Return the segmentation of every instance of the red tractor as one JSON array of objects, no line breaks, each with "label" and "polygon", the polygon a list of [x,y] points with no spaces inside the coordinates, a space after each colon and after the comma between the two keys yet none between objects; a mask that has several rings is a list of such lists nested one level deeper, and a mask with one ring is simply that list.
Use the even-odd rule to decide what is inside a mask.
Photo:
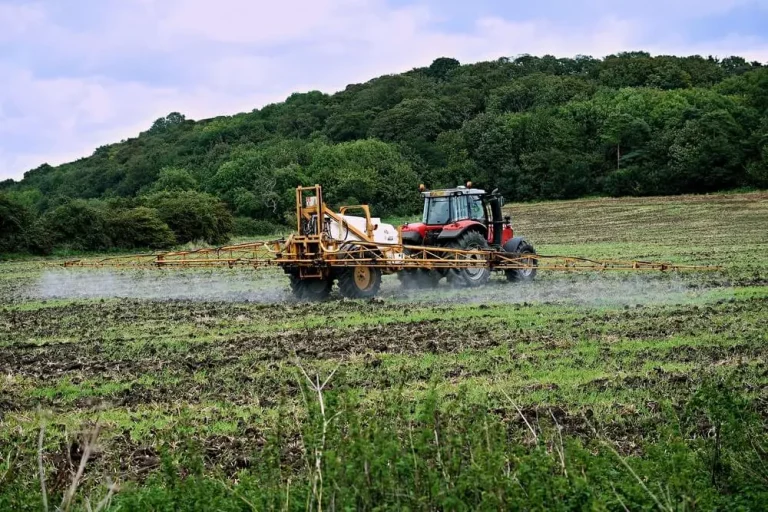
[{"label": "red tractor", "polygon": [[[496,189],[490,193],[473,187],[469,181],[466,187],[427,191],[422,184],[420,189],[424,199],[422,222],[405,224],[402,228],[402,244],[463,249],[492,249],[522,255],[535,253],[534,247],[522,237],[515,237],[510,222],[510,217],[503,217],[502,211],[503,199]],[[474,287],[487,283],[490,277],[490,268],[475,268],[434,270],[420,269],[410,269],[399,272],[398,277],[405,286],[435,286],[444,276],[453,285],[461,287]],[[504,271],[509,281],[530,281],[536,276],[535,259],[531,259],[531,268]]]}]

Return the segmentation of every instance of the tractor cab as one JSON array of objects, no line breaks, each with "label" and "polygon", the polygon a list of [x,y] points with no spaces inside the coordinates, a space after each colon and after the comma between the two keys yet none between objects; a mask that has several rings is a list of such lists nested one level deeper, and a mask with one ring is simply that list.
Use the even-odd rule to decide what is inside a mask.
[{"label": "tractor cab", "polygon": [[508,218],[502,218],[501,208],[503,199],[496,190],[488,194],[484,189],[472,188],[471,181],[465,186],[459,186],[451,189],[427,190],[422,186],[420,187],[424,202],[422,222],[406,224],[402,228],[403,244],[420,245],[450,245],[468,231],[477,231],[493,246],[501,246],[514,236]]}]

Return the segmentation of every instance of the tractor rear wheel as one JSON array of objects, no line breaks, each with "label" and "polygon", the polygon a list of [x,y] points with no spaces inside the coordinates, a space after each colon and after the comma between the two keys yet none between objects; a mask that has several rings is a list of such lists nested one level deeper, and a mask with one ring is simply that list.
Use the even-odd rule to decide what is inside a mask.
[{"label": "tractor rear wheel", "polygon": [[333,284],[333,280],[329,278],[309,278],[303,279],[294,275],[290,275],[290,284],[291,290],[295,298],[299,300],[314,301],[319,301],[326,300],[330,294]]},{"label": "tractor rear wheel", "polygon": [[[381,270],[371,266],[360,265],[346,268],[339,273],[338,280],[339,291],[343,297],[353,299],[362,299],[375,297],[379,290],[381,285],[382,277]],[[353,246],[349,249],[352,252],[359,251],[359,247]]]},{"label": "tractor rear wheel", "polygon": [[[523,260],[524,264],[531,265],[525,268],[506,270],[505,274],[508,282],[520,282],[533,281],[537,272],[537,259],[533,258],[528,258]],[[533,246],[527,242],[522,242],[517,249],[518,252],[522,258],[527,254],[537,254]]]},{"label": "tractor rear wheel", "polygon": [[[457,287],[475,287],[483,285],[489,281],[491,272],[485,264],[484,266],[471,267],[455,269],[450,269],[447,274],[448,281],[453,285]],[[454,249],[471,250],[488,250],[489,246],[487,241],[481,233],[476,231],[469,231],[462,235],[453,243],[449,247]],[[482,255],[467,255],[463,258],[471,260],[486,260]]]}]

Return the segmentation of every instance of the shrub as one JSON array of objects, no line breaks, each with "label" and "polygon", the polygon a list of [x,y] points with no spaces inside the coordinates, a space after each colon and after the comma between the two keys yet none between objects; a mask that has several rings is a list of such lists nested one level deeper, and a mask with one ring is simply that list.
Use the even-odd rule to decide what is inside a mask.
[{"label": "shrub", "polygon": [[107,221],[105,212],[83,200],[72,200],[62,204],[45,214],[43,218],[43,227],[50,235],[51,242],[55,245],[64,245],[77,250],[102,250],[111,247],[111,242],[107,230]]},{"label": "shrub", "polygon": [[254,219],[247,217],[234,217],[233,234],[236,236],[264,236],[276,234],[284,229],[284,227],[266,220]]},{"label": "shrub", "polygon": [[168,225],[160,219],[156,210],[144,207],[117,210],[110,215],[109,222],[109,234],[114,246],[124,248],[147,248],[156,249],[167,248],[176,244],[176,237]]},{"label": "shrub", "polygon": [[51,253],[54,247],[52,238],[41,219],[39,219],[29,225],[25,231],[23,244],[25,249],[31,253],[41,255],[47,255]]},{"label": "shrub", "polygon": [[0,252],[16,252],[24,249],[24,233],[30,223],[30,212],[21,204],[4,194],[0,196]]},{"label": "shrub", "polygon": [[160,170],[157,180],[151,185],[151,192],[174,191],[194,190],[198,188],[198,183],[190,173],[185,169],[173,167],[166,167]]},{"label": "shrub", "polygon": [[215,197],[208,194],[192,191],[185,191],[176,193],[162,192],[145,197],[145,204],[156,209],[161,220],[167,224],[174,233],[178,243],[182,244],[193,241],[202,240],[211,244],[218,244],[225,243],[228,239],[233,227],[233,221],[231,213],[227,210],[226,206]]}]

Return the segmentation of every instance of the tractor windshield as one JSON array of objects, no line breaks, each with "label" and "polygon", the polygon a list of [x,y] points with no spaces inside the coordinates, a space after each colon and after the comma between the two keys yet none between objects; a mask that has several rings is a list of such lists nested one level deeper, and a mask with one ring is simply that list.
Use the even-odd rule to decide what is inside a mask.
[{"label": "tractor windshield", "polygon": [[450,216],[449,197],[429,197],[425,199],[422,223],[429,225],[442,225],[447,224],[450,220]]}]

